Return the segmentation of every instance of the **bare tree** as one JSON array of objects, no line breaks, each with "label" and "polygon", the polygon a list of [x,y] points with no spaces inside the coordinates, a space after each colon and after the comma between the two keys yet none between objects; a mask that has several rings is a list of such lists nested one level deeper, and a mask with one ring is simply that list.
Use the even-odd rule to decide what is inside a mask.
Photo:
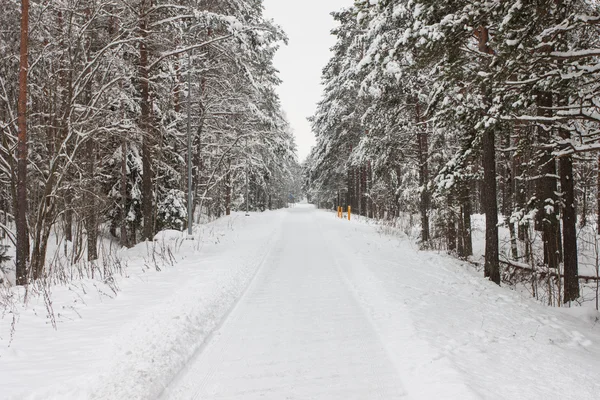
[{"label": "bare tree", "polygon": [[19,80],[18,117],[17,174],[17,211],[16,222],[17,234],[16,271],[16,280],[18,285],[23,285],[27,284],[27,266],[29,255],[29,241],[27,225],[27,164],[28,154],[27,131],[27,80],[29,67],[28,56],[29,30],[29,0],[21,0],[21,24]]}]

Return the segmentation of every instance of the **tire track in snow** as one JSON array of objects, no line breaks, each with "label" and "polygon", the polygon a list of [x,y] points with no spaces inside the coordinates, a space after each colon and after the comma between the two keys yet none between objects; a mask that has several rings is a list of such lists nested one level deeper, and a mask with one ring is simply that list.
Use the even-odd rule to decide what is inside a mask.
[{"label": "tire track in snow", "polygon": [[158,397],[160,399],[165,399],[169,398],[168,388],[173,385],[177,385],[177,383],[188,371],[189,365],[193,364],[211,342],[219,339],[214,336],[222,327],[234,311],[236,309],[255,281],[265,263],[273,252],[273,244],[279,240],[280,229],[278,227],[269,237],[266,244],[266,251],[260,256],[254,273],[248,282],[245,288],[226,313],[225,313],[220,321],[206,337],[203,342],[190,358],[185,367],[176,374],[170,382],[166,384],[163,390]]},{"label": "tire track in snow", "polygon": [[282,228],[282,235],[245,294],[225,322],[175,387],[169,391],[170,398],[225,399],[337,399],[342,400],[376,398],[391,400],[405,398],[405,391],[390,359],[354,293],[345,282],[335,260],[338,254],[332,251],[319,229],[315,211],[291,210]]},{"label": "tire track in snow", "polygon": [[[383,344],[411,398],[420,399],[448,398],[465,400],[483,398],[465,382],[463,376],[454,368],[453,364],[428,343],[418,336],[407,308],[391,299],[377,277],[363,261],[364,254],[358,254],[356,249],[351,244],[361,232],[352,230],[354,226],[343,221],[332,220],[324,212],[320,221],[320,232],[325,232],[327,241],[336,247],[337,264],[348,285],[355,294]],[[402,268],[402,264],[421,262],[415,255],[399,254],[403,257],[394,263],[398,268]],[[389,260],[376,258],[376,263],[390,263]],[[369,240],[367,235],[362,240]]]}]

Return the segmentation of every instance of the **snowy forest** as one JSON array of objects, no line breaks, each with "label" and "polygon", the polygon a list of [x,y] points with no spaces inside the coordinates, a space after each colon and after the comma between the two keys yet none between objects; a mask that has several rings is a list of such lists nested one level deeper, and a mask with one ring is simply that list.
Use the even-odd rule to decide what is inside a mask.
[{"label": "snowy forest", "polygon": [[[106,237],[128,248],[166,229],[184,230],[187,224],[230,214],[232,209],[266,210],[284,207],[291,193],[298,197],[302,179],[294,139],[275,91],[280,82],[272,61],[276,50],[287,41],[284,31],[264,16],[261,0],[99,0],[79,1],[3,0],[0,21],[0,227],[2,244],[3,270],[8,280],[20,286],[44,277],[66,278],[47,260],[56,256],[47,249],[59,247],[70,265],[99,259],[99,243]],[[188,217],[188,193],[192,193],[191,212]]]},{"label": "snowy forest", "polygon": [[0,400],[91,399],[328,399],[580,400],[600,397],[600,0],[0,0]]},{"label": "snowy forest", "polygon": [[305,184],[311,200],[322,208],[351,207],[355,213],[389,222],[406,219],[419,230],[420,247],[447,251],[468,260],[473,253],[476,216],[486,214],[481,235],[485,237],[483,271],[494,283],[520,281],[535,296],[557,306],[582,298],[582,284],[594,287],[597,307],[600,212],[600,119],[598,94],[600,73],[600,4],[594,0],[506,0],[500,1],[356,0],[353,7],[333,14],[338,23],[333,57],[322,73],[325,92],[311,121],[318,142],[305,164]]}]

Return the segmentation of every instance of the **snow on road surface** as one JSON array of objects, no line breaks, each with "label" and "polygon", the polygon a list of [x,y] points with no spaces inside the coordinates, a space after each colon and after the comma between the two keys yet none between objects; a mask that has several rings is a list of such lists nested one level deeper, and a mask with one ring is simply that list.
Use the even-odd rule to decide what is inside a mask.
[{"label": "snow on road surface", "polygon": [[304,207],[221,221],[232,229],[216,229],[214,244],[206,242],[200,250],[181,249],[185,259],[172,269],[150,275],[146,282],[129,283],[115,299],[79,309],[84,318],[63,322],[58,331],[42,330],[30,313],[24,312],[10,349],[0,348],[0,398],[238,399],[600,399],[600,324],[596,311],[549,309],[506,288],[497,287],[451,257],[429,252],[418,252],[407,239],[380,234],[377,227],[361,221],[340,220],[330,213]]},{"label": "snow on road surface", "polygon": [[[599,356],[600,331],[592,325],[545,308],[469,273],[456,261],[435,254],[417,253],[408,242],[377,234],[375,227],[336,219],[331,214],[305,209],[290,210],[281,230],[281,234],[246,293],[211,341],[180,374],[163,394],[163,398],[184,399],[385,399],[407,398],[424,399],[464,399],[479,398],[502,399],[594,399],[600,395]],[[577,331],[578,327],[590,332],[594,341]]]},{"label": "snow on road surface", "polygon": [[225,323],[205,349],[184,372],[182,377],[165,392],[165,398],[196,399],[261,399],[399,399],[406,393],[401,379],[363,308],[349,286],[330,246],[321,232],[318,220],[310,209],[298,208],[291,211],[282,228],[282,233],[266,258],[257,277]]},{"label": "snow on road surface", "polygon": [[11,312],[0,316],[0,399],[151,399],[156,397],[221,321],[252,279],[278,232],[284,213],[269,213],[247,217],[238,214],[222,219],[203,227],[197,234],[196,240],[183,242],[155,243],[157,247],[170,246],[178,261],[173,268],[160,262],[161,272],[156,271],[151,244],[141,244],[123,254],[126,278],[117,277],[116,285],[122,290],[115,295],[101,282],[88,280],[75,282],[68,287],[53,287],[51,295],[58,331],[51,328],[43,298],[31,298],[26,307],[19,307],[14,334],[10,332],[13,321]]}]

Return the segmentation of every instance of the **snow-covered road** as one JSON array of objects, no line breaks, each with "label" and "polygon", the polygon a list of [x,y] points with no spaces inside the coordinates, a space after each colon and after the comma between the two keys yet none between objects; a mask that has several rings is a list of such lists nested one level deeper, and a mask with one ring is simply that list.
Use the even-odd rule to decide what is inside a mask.
[{"label": "snow-covered road", "polygon": [[248,288],[221,327],[163,393],[165,399],[456,399],[600,399],[599,355],[600,329],[592,320],[597,313],[568,313],[544,307],[509,290],[495,286],[448,256],[419,252],[407,240],[378,233],[378,228],[365,222],[340,220],[332,214],[308,208],[287,210],[278,236]]},{"label": "snow-covered road", "polygon": [[196,399],[363,399],[399,399],[406,393],[400,376],[372,324],[348,282],[339,263],[339,250],[326,240],[314,209],[298,208],[292,210],[283,224],[281,234],[265,259],[256,277],[242,298],[213,338],[165,393],[165,398]]},{"label": "snow-covered road", "polygon": [[195,241],[174,242],[177,262],[157,272],[150,262],[147,243],[123,253],[128,265],[124,277],[116,277],[120,293],[107,297],[105,287],[89,280],[52,288],[52,301],[59,330],[51,329],[41,296],[19,307],[14,331],[10,312],[0,319],[0,399],[254,399],[417,399],[494,399],[600,399],[600,314],[588,308],[557,309],[544,306],[505,287],[499,287],[484,279],[480,272],[445,254],[418,251],[413,242],[398,234],[384,234],[381,227],[364,220],[343,221],[332,214],[308,206],[248,216],[237,214],[202,226]]}]

